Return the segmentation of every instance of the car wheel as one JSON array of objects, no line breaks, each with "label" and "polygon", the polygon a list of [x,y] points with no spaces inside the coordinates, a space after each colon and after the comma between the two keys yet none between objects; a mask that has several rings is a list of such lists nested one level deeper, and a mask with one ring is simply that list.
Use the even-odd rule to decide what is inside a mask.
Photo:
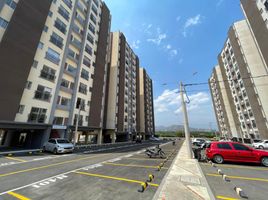
[{"label": "car wheel", "polygon": [[160,154],[160,158],[165,158],[166,157],[164,152],[161,151]]},{"label": "car wheel", "polygon": [[262,165],[266,166],[267,168],[268,166],[268,157],[263,157],[261,160]]},{"label": "car wheel", "polygon": [[222,164],[224,161],[223,157],[220,155],[215,155],[213,158],[214,162],[216,162],[218,164]]},{"label": "car wheel", "polygon": [[53,153],[56,154],[58,153],[57,148],[54,148]]},{"label": "car wheel", "polygon": [[260,145],[262,146],[259,146],[259,149],[264,149],[264,146]]}]

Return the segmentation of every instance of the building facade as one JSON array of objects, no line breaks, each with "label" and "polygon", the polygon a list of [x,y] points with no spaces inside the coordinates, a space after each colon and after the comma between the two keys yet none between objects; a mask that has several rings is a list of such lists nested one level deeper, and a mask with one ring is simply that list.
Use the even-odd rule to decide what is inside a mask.
[{"label": "building facade", "polygon": [[140,134],[143,135],[143,138],[146,139],[154,135],[155,131],[154,115],[153,102],[153,85],[152,81],[146,72],[145,68],[140,68],[139,71],[139,75],[140,79],[139,83],[140,91],[139,89],[140,113]]},{"label": "building facade", "polygon": [[239,123],[233,102],[232,101],[232,97],[230,93],[230,89],[229,84],[225,81],[226,77],[224,68],[222,68],[218,65],[214,67],[212,74],[209,80],[209,84],[212,98],[213,105],[219,130],[220,133],[222,137],[230,138],[235,137],[239,137],[240,135],[240,130]]},{"label": "building facade", "polygon": [[111,17],[109,10],[105,4],[99,0],[25,0],[3,0],[0,5],[0,67],[1,71],[0,88],[1,95],[0,100],[0,145],[11,146],[18,146],[30,148],[36,148],[52,137],[65,137],[70,139],[74,137],[74,131],[77,120],[79,135],[88,140],[88,135],[94,135],[101,143],[103,124],[106,83],[108,67],[107,62],[107,57]]},{"label": "building facade", "polygon": [[127,42],[125,37],[123,33],[119,32],[111,32],[110,51],[109,83],[108,85],[109,89],[108,96],[106,126],[107,132],[111,133],[107,135],[112,135],[112,140],[125,141],[135,138],[138,131],[139,117],[138,113],[139,109],[139,95],[138,97],[139,89],[139,59],[130,46]]},{"label": "building facade", "polygon": [[235,110],[234,120],[228,116],[229,124],[231,120],[233,124],[239,124],[241,134],[237,134],[246,138],[259,138],[263,139],[268,138],[268,128],[267,117],[268,111],[267,107],[268,93],[268,83],[267,68],[253,33],[249,25],[246,20],[241,20],[243,21],[236,22],[230,29],[228,33],[228,37],[222,50],[218,58],[219,65],[223,72],[223,81],[227,86],[224,87],[230,100],[231,107]]}]

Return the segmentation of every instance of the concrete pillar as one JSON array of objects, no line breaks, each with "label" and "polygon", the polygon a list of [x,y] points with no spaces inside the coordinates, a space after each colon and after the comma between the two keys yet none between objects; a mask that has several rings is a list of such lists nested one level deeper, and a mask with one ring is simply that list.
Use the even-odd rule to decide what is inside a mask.
[{"label": "concrete pillar", "polygon": [[97,144],[102,144],[102,129],[98,130],[100,131],[96,131],[98,134]]},{"label": "concrete pillar", "polygon": [[86,133],[85,140],[85,144],[88,144],[89,134],[90,133]]},{"label": "concrete pillar", "polygon": [[114,132],[111,133],[112,143],[115,143],[116,137],[116,133]]}]

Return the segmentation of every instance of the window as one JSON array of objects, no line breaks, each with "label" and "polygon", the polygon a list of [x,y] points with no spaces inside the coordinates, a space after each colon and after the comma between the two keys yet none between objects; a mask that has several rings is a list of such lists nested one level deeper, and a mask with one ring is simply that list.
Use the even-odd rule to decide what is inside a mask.
[{"label": "window", "polygon": [[227,143],[219,143],[218,145],[217,143],[217,147],[220,149],[232,149],[230,145]]},{"label": "window", "polygon": [[33,108],[32,106],[31,111],[29,115],[28,122],[43,123],[45,122],[46,118],[46,113],[47,109],[40,108],[34,107]]},{"label": "window", "polygon": [[65,106],[69,106],[70,102],[70,99],[63,97],[61,99],[61,105]]},{"label": "window", "polygon": [[7,21],[4,19],[0,17],[0,27],[4,28],[5,29],[6,29],[8,25],[8,21]]},{"label": "window", "polygon": [[81,73],[81,77],[87,80],[89,80],[89,72],[84,69],[82,69]]},{"label": "window", "polygon": [[236,150],[249,151],[249,148],[241,144],[233,144],[233,146],[235,149]]},{"label": "window", "polygon": [[46,32],[48,31],[48,28],[45,24],[43,31]]},{"label": "window", "polygon": [[53,13],[50,11],[49,10],[48,16],[51,17],[52,17]]},{"label": "window", "polygon": [[90,67],[91,62],[90,59],[85,56],[84,55],[83,63],[85,66]]},{"label": "window", "polygon": [[46,51],[46,56],[45,58],[52,62],[56,64],[59,64],[60,60],[60,54],[54,50],[50,48],[49,47],[47,53]]},{"label": "window", "polygon": [[45,65],[44,65],[42,70],[41,71],[40,77],[41,77],[48,80],[53,81],[55,80],[56,76],[55,77],[56,72],[57,71],[53,69]]},{"label": "window", "polygon": [[64,79],[62,79],[61,84],[62,87],[64,87],[68,88],[69,86],[69,84],[70,82]]},{"label": "window", "polygon": [[89,55],[92,55],[92,48],[88,45],[86,45],[85,50]]},{"label": "window", "polygon": [[69,21],[69,13],[61,4],[60,7],[58,9],[58,13],[64,18],[68,21]]},{"label": "window", "polygon": [[55,21],[55,22],[54,26],[60,31],[64,34],[66,33],[66,26],[58,17]]},{"label": "window", "polygon": [[92,5],[92,11],[96,14],[94,15],[98,15],[97,7],[93,4]]},{"label": "window", "polygon": [[26,105],[19,105],[19,108],[18,113],[23,114],[25,106]]},{"label": "window", "polygon": [[264,3],[264,5],[266,9],[267,12],[268,8],[268,1],[266,0]]},{"label": "window", "polygon": [[52,89],[41,85],[38,85],[37,90],[35,92],[34,98],[39,100],[50,101],[51,95],[51,93]]},{"label": "window", "polygon": [[40,42],[39,41],[38,47],[39,49],[43,49],[44,43]]},{"label": "window", "polygon": [[70,0],[63,0],[63,1],[71,10],[72,6],[72,1]]},{"label": "window", "polygon": [[76,60],[77,62],[79,58],[79,57],[80,56],[73,51],[74,50],[69,49],[68,52],[68,56]]},{"label": "window", "polygon": [[37,68],[38,64],[38,61],[34,60],[32,66],[33,68]]},{"label": "window", "polygon": [[57,46],[62,49],[63,45],[63,38],[60,37],[60,36],[53,32],[50,38],[50,42],[51,42]]},{"label": "window", "polygon": [[62,125],[63,122],[63,118],[61,117],[54,117],[53,122],[53,124],[58,125]]},{"label": "window", "polygon": [[95,33],[95,28],[93,24],[89,23],[89,29],[94,35]]},{"label": "window", "polygon": [[99,4],[98,0],[93,0],[93,1],[96,5],[98,8]]},{"label": "window", "polygon": [[27,89],[31,89],[32,83],[31,81],[27,81],[25,87]]},{"label": "window", "polygon": [[53,0],[53,3],[56,4],[57,0]]},{"label": "window", "polygon": [[87,94],[87,85],[86,85],[82,83],[80,83],[79,87],[79,91],[80,93]]},{"label": "window", "polygon": [[90,16],[91,21],[95,24],[96,24],[97,19],[96,18],[92,13]]},{"label": "window", "polygon": [[13,9],[15,9],[17,4],[14,0],[6,0],[6,4]]},{"label": "window", "polygon": [[92,44],[94,44],[94,39],[92,35],[88,33],[87,38],[88,41]]},{"label": "window", "polygon": [[85,100],[80,98],[77,98],[76,107],[78,110],[81,105],[81,110],[85,110]]}]

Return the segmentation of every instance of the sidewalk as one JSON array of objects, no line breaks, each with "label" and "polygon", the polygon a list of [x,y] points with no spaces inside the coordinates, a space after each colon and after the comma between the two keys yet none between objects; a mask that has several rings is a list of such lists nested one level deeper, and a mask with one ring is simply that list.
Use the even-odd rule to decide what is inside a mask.
[{"label": "sidewalk", "polygon": [[187,159],[186,156],[187,151],[186,146],[185,140],[178,154],[174,160],[171,166],[161,184],[153,199],[154,200],[215,200],[215,199],[210,189],[197,160],[195,159]]}]

